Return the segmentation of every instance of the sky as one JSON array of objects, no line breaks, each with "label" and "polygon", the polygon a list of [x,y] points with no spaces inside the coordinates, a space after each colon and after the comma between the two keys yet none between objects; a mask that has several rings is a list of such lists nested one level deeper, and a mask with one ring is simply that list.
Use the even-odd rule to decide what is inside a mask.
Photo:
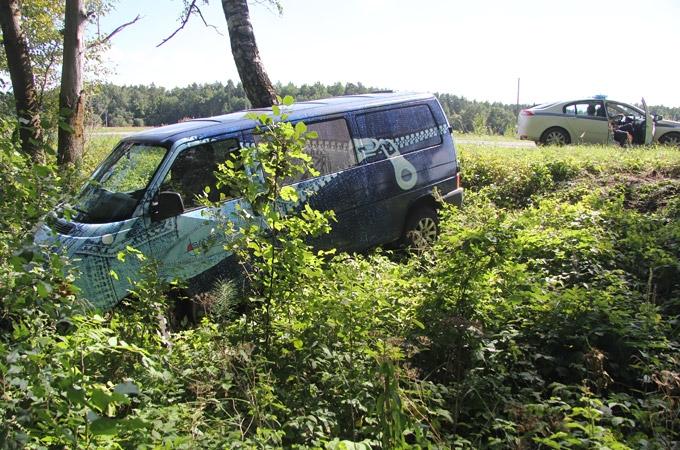
[{"label": "sky", "polygon": [[[519,103],[532,104],[603,94],[612,99],[638,104],[643,95],[649,104],[680,106],[680,60],[676,52],[680,38],[680,0],[300,0],[281,0],[283,15],[264,5],[250,2],[251,18],[262,60],[271,79],[286,84],[352,82],[383,89],[448,93],[472,99],[515,104],[519,79]],[[141,14],[142,19],[114,37],[106,58],[111,72],[105,78],[117,84],[152,84],[169,87],[238,79],[220,0],[198,0],[209,28],[197,16],[171,40],[158,49],[157,45],[178,27],[183,0],[119,0],[116,10],[100,22],[99,29],[103,34]]]}]

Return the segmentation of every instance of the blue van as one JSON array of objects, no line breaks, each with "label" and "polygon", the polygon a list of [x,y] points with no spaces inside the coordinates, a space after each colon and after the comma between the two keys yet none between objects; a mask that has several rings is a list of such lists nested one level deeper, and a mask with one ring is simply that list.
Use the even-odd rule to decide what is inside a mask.
[{"label": "blue van", "polygon": [[[193,120],[146,131],[124,138],[96,170],[77,198],[73,218],[61,218],[40,227],[35,238],[36,243],[55,245],[71,257],[80,272],[76,284],[92,304],[103,309],[112,307],[127,295],[132,282],[139,278],[140,262],[138,258],[118,259],[119,253],[130,247],[159,262],[159,273],[163,278],[184,280],[189,287],[209,287],[211,281],[228,273],[233,263],[231,255],[224,248],[226,235],[196,199],[206,186],[212,186],[210,193],[220,199],[213,172],[231,153],[243,147],[256,144],[255,122],[246,117],[245,111],[210,118]],[[310,131],[316,131],[319,136],[306,147],[320,175],[295,182],[301,200],[317,210],[334,210],[337,221],[331,225],[333,230],[316,245],[350,252],[403,239],[433,239],[437,232],[436,202],[433,191],[438,190],[446,201],[460,205],[463,198],[455,147],[447,119],[436,97],[426,94],[377,93],[332,98],[294,104],[286,111],[290,122],[304,121]],[[234,218],[240,198],[226,198],[221,201],[219,215]]]}]

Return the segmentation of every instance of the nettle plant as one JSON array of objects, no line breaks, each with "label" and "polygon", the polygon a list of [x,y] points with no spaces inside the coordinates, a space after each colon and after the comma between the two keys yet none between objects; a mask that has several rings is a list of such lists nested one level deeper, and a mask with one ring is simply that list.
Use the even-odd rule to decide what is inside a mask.
[{"label": "nettle plant", "polygon": [[[225,248],[236,256],[243,270],[250,300],[256,314],[254,324],[264,327],[260,330],[267,348],[271,337],[272,316],[289,316],[294,307],[291,303],[297,290],[322,274],[323,257],[331,252],[313,251],[309,243],[310,238],[326,233],[330,230],[329,221],[334,220],[334,211],[320,212],[301,202],[298,188],[289,184],[304,175],[317,176],[310,157],[305,151],[305,146],[309,140],[317,138],[316,132],[309,132],[303,122],[290,123],[284,108],[293,104],[293,97],[288,96],[278,101],[282,106],[272,106],[272,114],[251,113],[247,117],[257,122],[256,132],[257,145],[244,147],[221,166],[216,174],[218,189],[229,189],[242,199],[237,208],[235,220],[224,220],[229,242]],[[314,193],[305,191],[305,199]]]}]

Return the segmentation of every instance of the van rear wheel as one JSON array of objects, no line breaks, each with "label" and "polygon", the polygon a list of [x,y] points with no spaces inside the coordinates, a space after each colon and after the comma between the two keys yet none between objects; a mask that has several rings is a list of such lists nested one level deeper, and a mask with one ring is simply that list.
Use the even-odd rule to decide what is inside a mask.
[{"label": "van rear wheel", "polygon": [[438,216],[436,210],[430,206],[421,206],[413,211],[408,217],[406,221],[404,232],[402,240],[407,248],[418,251],[422,251],[430,247],[436,239],[439,231],[438,226]]}]

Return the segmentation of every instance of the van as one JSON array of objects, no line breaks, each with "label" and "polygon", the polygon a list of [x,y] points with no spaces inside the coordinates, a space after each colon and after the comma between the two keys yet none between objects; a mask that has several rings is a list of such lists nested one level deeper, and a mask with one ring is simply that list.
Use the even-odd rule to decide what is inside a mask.
[{"label": "van", "polygon": [[[227,237],[197,199],[206,186],[214,186],[208,191],[216,195],[214,170],[232,153],[243,147],[256,144],[255,123],[244,111],[156,128],[124,138],[94,172],[75,201],[75,213],[68,219],[60,217],[40,227],[35,236],[35,243],[57,246],[70,257],[81,273],[75,283],[94,306],[104,309],[111,308],[127,295],[133,282],[140,278],[141,260],[135,257],[119,258],[119,254],[131,248],[157,261],[161,278],[183,280],[190,291],[207,290],[215,279],[229,275],[236,265],[224,246]],[[334,210],[337,222],[332,223],[332,230],[314,245],[351,252],[412,237],[433,239],[437,231],[435,190],[448,202],[461,205],[463,198],[455,145],[447,119],[437,99],[430,94],[376,93],[331,98],[293,104],[286,111],[290,122],[302,121],[319,136],[306,147],[320,175],[298,181],[295,185],[301,201],[318,210]],[[219,215],[233,217],[241,198],[222,198]]]}]

